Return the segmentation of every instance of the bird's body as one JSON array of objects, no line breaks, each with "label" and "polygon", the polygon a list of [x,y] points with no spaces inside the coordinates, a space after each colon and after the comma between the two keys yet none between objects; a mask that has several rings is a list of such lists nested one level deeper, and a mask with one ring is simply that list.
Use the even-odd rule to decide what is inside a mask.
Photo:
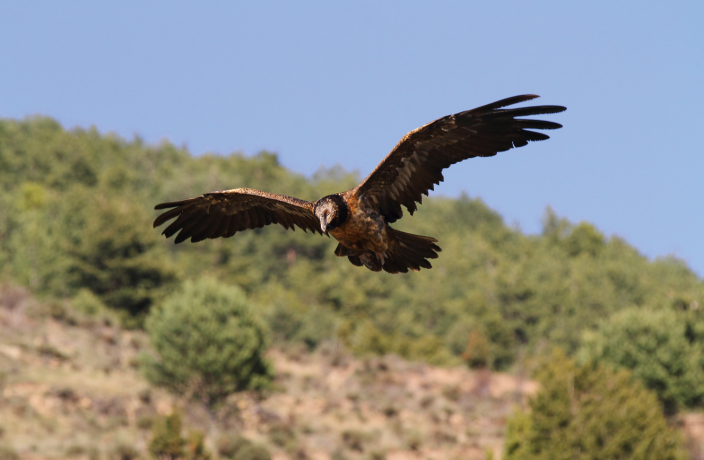
[{"label": "bird's body", "polygon": [[425,195],[443,180],[442,170],[459,161],[476,156],[494,156],[497,152],[526,145],[529,141],[546,140],[547,135],[526,129],[556,129],[562,126],[552,122],[513,118],[519,116],[561,112],[566,108],[559,106],[542,106],[500,110],[504,106],[532,99],[538,96],[527,95],[509,98],[468,111],[444,117],[408,133],[364,181],[352,190],[324,197],[314,202],[245,188],[210,193],[183,201],[158,204],[155,209],[170,209],[155,219],[154,228],[175,217],[177,218],[163,232],[168,238],[177,232],[176,244],[190,238],[193,243],[208,238],[231,237],[238,231],[277,223],[288,229],[298,227],[334,237],[339,243],[335,251],[336,256],[347,256],[351,263],[377,271],[395,273],[432,267],[428,259],[437,258],[439,249],[434,238],[400,232],[388,226],[403,216],[402,205],[412,214]]},{"label": "bird's body", "polygon": [[[369,206],[362,200],[352,200],[348,198],[344,203],[348,206],[347,219],[337,227],[328,230],[330,234],[343,246],[359,254],[363,264],[367,259],[369,254],[380,256],[388,251],[389,238],[387,227],[382,215]],[[346,203],[350,202],[351,206]]]}]

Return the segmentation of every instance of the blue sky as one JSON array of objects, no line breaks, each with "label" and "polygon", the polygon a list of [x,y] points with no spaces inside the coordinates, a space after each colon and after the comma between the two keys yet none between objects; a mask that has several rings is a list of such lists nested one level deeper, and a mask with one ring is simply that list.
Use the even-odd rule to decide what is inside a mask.
[{"label": "blue sky", "polygon": [[704,2],[442,2],[87,2],[0,2],[0,116],[14,119],[40,113],[54,117],[67,127],[96,125],[101,132],[113,131],[129,139],[136,133],[154,144],[165,138],[178,145],[185,144],[193,153],[276,150],[284,166],[307,175],[337,164],[365,176],[406,132],[441,116],[523,93],[540,94],[539,103],[566,105],[569,111],[544,117],[566,125],[548,140],[487,159],[473,159],[451,168],[438,192],[455,197],[463,191],[484,201],[526,232],[538,232],[546,205],[573,221],[591,221],[606,234],[624,237],[649,257],[674,255],[686,261],[700,276],[704,274],[704,151],[700,138],[704,132]]}]

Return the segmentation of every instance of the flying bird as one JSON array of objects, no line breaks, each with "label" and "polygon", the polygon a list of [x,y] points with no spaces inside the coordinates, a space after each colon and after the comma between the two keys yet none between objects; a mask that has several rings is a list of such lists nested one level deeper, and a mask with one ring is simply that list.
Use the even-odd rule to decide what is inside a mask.
[{"label": "flying bird", "polygon": [[550,136],[530,129],[557,129],[563,126],[555,122],[515,118],[526,116],[563,112],[566,107],[549,105],[507,109],[501,108],[539,97],[535,95],[522,95],[505,99],[480,107],[440,118],[406,134],[391,151],[361,183],[351,190],[326,196],[314,202],[252,189],[242,188],[213,192],[185,200],[158,204],[156,210],[170,209],[154,220],[154,228],[176,218],[162,233],[168,238],[177,233],[175,244],[190,238],[192,243],[221,237],[228,238],[243,230],[258,228],[274,223],[295,231],[296,226],[306,231],[333,236],[339,242],[334,255],[348,258],[352,264],[376,271],[395,273],[432,268],[428,259],[435,259],[441,250],[435,238],[402,232],[389,226],[403,216],[403,205],[412,216],[423,196],[443,180],[442,170],[457,162],[474,157],[490,157],[514,147],[523,147],[530,141],[546,140]]}]

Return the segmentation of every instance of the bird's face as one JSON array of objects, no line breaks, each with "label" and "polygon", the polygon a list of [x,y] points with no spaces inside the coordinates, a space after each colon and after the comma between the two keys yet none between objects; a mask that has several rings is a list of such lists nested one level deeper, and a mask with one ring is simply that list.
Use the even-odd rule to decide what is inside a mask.
[{"label": "bird's face", "polygon": [[338,206],[333,200],[326,197],[322,199],[317,203],[314,211],[320,222],[321,229],[326,235],[328,230],[334,228],[331,224],[338,216]]}]

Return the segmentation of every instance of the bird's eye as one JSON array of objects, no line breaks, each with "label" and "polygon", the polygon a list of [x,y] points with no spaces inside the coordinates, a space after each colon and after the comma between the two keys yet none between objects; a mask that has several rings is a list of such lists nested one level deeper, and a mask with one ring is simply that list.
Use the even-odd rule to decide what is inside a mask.
[{"label": "bird's eye", "polygon": [[328,211],[330,210],[326,210],[325,213],[327,215],[329,215],[330,212]]}]

